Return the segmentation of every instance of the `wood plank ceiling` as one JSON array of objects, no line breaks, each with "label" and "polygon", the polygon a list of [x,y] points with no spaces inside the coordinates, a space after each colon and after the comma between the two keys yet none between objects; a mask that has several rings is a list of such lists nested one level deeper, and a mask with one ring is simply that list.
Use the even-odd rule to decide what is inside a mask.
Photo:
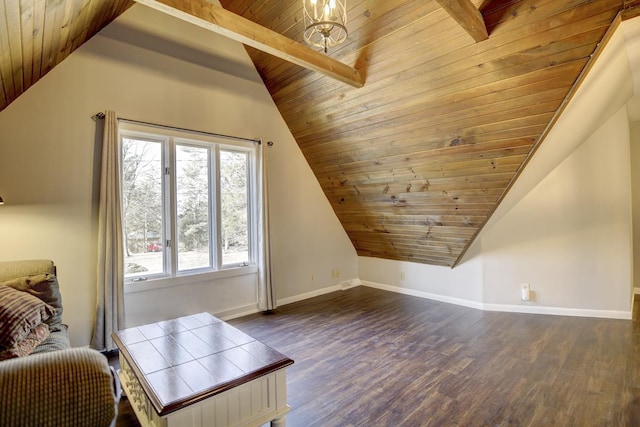
[{"label": "wood plank ceiling", "polygon": [[[329,50],[329,56],[357,69],[366,80],[363,88],[355,88],[252,48],[246,48],[359,255],[447,266],[456,265],[551,126],[619,12],[637,5],[638,0],[471,0],[483,17],[489,39],[477,42],[443,8],[449,0],[349,0],[348,42]],[[0,0],[0,111],[78,47],[130,6],[130,0]],[[300,0],[220,0],[226,9],[302,43]]]},{"label": "wood plank ceiling", "polygon": [[[355,89],[247,47],[248,52],[359,255],[447,266],[456,265],[531,155],[617,15],[624,8],[623,0],[532,0],[472,1],[482,14],[490,38],[477,42],[440,6],[441,1],[373,0],[348,0],[349,34],[346,43],[329,50],[329,55],[359,70],[366,78],[364,88]],[[293,39],[302,41],[302,26],[299,1],[220,0],[225,8]]]},{"label": "wood plank ceiling", "polygon": [[130,0],[0,0],[0,111],[2,110],[70,54],[133,4]]}]

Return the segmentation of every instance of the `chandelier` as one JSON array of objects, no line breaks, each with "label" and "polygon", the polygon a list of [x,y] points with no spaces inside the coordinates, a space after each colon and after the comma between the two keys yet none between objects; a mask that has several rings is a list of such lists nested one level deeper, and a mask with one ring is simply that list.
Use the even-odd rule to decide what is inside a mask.
[{"label": "chandelier", "polygon": [[347,36],[347,27],[346,0],[303,0],[303,11],[305,31],[304,32],[304,41],[311,46],[322,48],[326,54],[328,49],[345,41]]}]

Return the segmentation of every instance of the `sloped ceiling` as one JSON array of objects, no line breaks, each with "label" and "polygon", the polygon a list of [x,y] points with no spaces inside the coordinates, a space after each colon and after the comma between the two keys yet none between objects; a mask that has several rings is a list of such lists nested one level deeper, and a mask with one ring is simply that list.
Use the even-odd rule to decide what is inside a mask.
[{"label": "sloped ceiling", "polygon": [[[359,255],[448,266],[455,266],[543,139],[589,66],[589,60],[621,17],[635,15],[637,0],[471,0],[482,14],[490,38],[477,43],[435,0],[348,0],[349,36],[347,42],[328,51],[330,56],[358,69],[365,78],[365,87],[357,89],[251,48],[246,48]],[[0,0],[0,111],[74,50],[131,5],[129,0],[70,0],[34,1]],[[221,0],[222,7],[297,41],[302,41],[300,0]]]},{"label": "sloped ceiling", "polygon": [[[588,65],[589,60],[625,4],[620,0],[578,1],[529,0],[473,1],[483,15],[490,39],[476,43],[436,1],[359,1],[349,1],[349,37],[346,43],[329,51],[331,56],[356,67],[367,79],[362,89],[351,88],[252,49],[247,49],[278,107],[359,254],[367,256],[449,266],[455,265],[496,207],[545,134]],[[299,41],[303,30],[295,2],[222,0],[223,7]]]},{"label": "sloped ceiling", "polygon": [[132,0],[0,0],[0,111],[2,110],[63,60],[72,52],[132,5]]}]

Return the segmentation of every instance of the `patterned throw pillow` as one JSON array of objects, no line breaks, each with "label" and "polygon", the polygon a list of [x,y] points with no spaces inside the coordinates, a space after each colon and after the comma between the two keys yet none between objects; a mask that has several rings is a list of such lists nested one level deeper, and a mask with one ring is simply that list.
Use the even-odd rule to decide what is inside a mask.
[{"label": "patterned throw pillow", "polygon": [[62,330],[62,313],[63,311],[61,295],[59,289],[59,285],[56,276],[52,274],[38,274],[40,275],[29,276],[16,278],[5,282],[0,282],[2,284],[15,289],[26,292],[37,297],[55,309],[55,315],[44,321],[50,326],[51,331],[57,331]]},{"label": "patterned throw pillow", "polygon": [[0,285],[0,345],[6,349],[14,347],[28,335],[34,328],[47,319],[55,314],[55,310],[36,297],[24,292],[2,285]]},{"label": "patterned throw pillow", "polygon": [[45,323],[42,323],[37,326],[22,340],[13,347],[3,350],[0,346],[0,360],[4,360],[19,357],[23,357],[31,354],[39,344],[41,344],[50,334],[49,326]]}]

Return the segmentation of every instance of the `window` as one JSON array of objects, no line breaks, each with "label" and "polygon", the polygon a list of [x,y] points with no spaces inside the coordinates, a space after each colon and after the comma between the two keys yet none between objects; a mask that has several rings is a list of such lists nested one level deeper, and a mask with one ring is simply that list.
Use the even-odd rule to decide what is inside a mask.
[{"label": "window", "polygon": [[125,278],[126,282],[140,282],[156,279],[170,279],[255,265],[255,196],[254,186],[256,150],[253,143],[230,143],[216,140],[205,135],[164,130],[157,134],[157,129],[132,126],[121,127],[122,195]]}]

